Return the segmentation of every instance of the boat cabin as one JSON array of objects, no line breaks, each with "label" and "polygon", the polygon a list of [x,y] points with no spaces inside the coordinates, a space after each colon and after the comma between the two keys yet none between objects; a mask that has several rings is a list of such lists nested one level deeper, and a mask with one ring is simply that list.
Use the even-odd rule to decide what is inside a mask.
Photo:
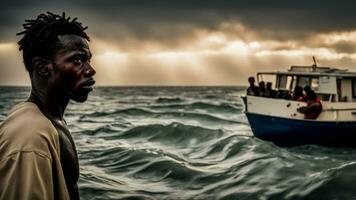
[{"label": "boat cabin", "polygon": [[288,93],[292,93],[295,87],[299,86],[303,87],[309,85],[316,93],[319,98],[324,101],[335,102],[356,102],[356,72],[350,72],[346,69],[338,69],[327,67],[321,67],[314,65],[312,66],[292,66],[288,71],[282,72],[279,71],[275,72],[265,72],[257,73],[257,82],[264,81],[272,82],[274,87],[279,93],[284,92]]}]

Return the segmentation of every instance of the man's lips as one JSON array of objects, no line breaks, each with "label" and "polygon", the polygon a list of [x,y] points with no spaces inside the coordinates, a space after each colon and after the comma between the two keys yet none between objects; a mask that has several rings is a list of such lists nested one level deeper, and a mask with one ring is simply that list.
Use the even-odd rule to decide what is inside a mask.
[{"label": "man's lips", "polygon": [[81,88],[88,90],[91,90],[89,91],[93,90],[93,85],[95,84],[95,80],[94,79],[90,79],[86,81],[81,84],[80,85]]}]

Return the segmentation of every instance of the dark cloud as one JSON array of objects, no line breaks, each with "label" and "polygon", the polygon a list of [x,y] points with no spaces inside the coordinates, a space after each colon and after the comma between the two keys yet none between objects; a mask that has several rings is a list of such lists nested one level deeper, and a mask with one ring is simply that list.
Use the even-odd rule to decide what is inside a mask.
[{"label": "dark cloud", "polygon": [[339,42],[338,42],[332,45],[327,45],[327,49],[328,48],[334,49],[336,52],[345,53],[349,53],[351,54],[356,53],[356,41],[341,41]]},{"label": "dark cloud", "polygon": [[[56,13],[66,12],[69,16],[78,17],[80,22],[89,26],[88,32],[93,38],[92,47],[96,45],[101,47],[95,49],[96,53],[103,58],[93,57],[94,62],[97,66],[97,76],[99,84],[237,84],[246,83],[246,78],[257,71],[264,70],[275,70],[277,66],[285,66],[277,70],[285,69],[291,64],[300,64],[311,63],[311,56],[320,48],[324,48],[332,52],[345,54],[349,56],[334,57],[330,58],[326,56],[321,60],[324,65],[351,66],[356,64],[354,57],[350,56],[356,49],[355,39],[350,38],[346,41],[327,42],[325,38],[328,33],[335,32],[356,31],[356,14],[354,10],[356,2],[352,1],[320,1],[301,0],[295,1],[280,0],[276,1],[256,0],[243,1],[235,0],[100,0],[54,1],[32,0],[3,0],[0,4],[0,43],[14,43],[20,38],[14,35],[21,31],[24,20],[35,18],[38,14],[48,11]],[[21,62],[21,58],[15,46],[8,51],[0,52],[0,83],[28,83],[27,75]],[[244,45],[248,45],[252,42],[256,41],[262,46],[255,51],[267,51],[267,56],[256,56],[253,49],[249,55],[239,55],[238,48],[227,53],[221,50],[227,45],[240,42]],[[222,33],[224,42],[211,44],[204,46],[202,40],[211,33]],[[153,59],[149,54],[155,52],[178,52],[178,55],[167,61],[165,57]],[[118,62],[109,56],[105,58],[105,53],[107,49],[116,53],[129,54]],[[217,53],[200,55],[189,52],[205,52],[203,50],[211,50]],[[287,55],[289,50],[303,52],[292,56]],[[179,55],[180,52],[187,53],[188,57]],[[17,81],[13,79],[19,77]]]},{"label": "dark cloud", "polygon": [[241,22],[247,27],[258,32],[266,38],[273,38],[286,39],[292,37],[300,38],[318,32],[323,32],[352,30],[356,28],[356,13],[354,9],[356,3],[352,1],[308,1],[304,0],[296,1],[273,1],[257,0],[243,1],[221,0],[178,0],[122,0],[118,1],[112,0],[99,1],[87,0],[53,2],[53,1],[27,0],[23,1],[1,1],[0,21],[0,41],[13,40],[15,34],[21,27],[21,23],[27,18],[33,18],[39,13],[47,10],[55,12],[65,11],[74,16],[78,16],[80,20],[90,25],[90,31],[101,37],[117,38],[122,39],[130,37],[140,40],[158,40],[169,43],[174,39],[187,36],[197,29],[216,30],[222,22]]}]

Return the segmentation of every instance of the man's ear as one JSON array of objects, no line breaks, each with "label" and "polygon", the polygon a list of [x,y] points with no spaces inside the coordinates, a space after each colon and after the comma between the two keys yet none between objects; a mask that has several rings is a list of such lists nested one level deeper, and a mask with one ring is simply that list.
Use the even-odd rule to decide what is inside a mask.
[{"label": "man's ear", "polygon": [[50,72],[51,64],[49,60],[38,57],[36,57],[32,60],[32,64],[34,68],[34,72],[42,77],[48,77],[50,76]]}]

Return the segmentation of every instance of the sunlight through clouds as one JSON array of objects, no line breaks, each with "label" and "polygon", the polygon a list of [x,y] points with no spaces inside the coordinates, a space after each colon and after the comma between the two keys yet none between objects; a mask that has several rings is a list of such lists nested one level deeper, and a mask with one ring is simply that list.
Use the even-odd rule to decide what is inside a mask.
[{"label": "sunlight through clouds", "polygon": [[[167,43],[162,41],[128,38],[125,42],[118,40],[109,40],[95,35],[91,36],[90,48],[93,53],[92,64],[97,72],[96,77],[98,85],[240,85],[246,84],[246,77],[253,75],[258,71],[267,69],[274,70],[281,70],[286,69],[291,65],[308,65],[312,63],[311,57],[315,55],[322,65],[335,65],[339,67],[356,66],[356,54],[352,51],[356,43],[356,31],[334,32],[316,34],[301,38],[291,38],[287,40],[279,40],[278,38],[268,37],[237,22],[223,22],[215,30],[201,29],[194,29],[191,34],[172,43]],[[18,48],[15,43],[0,43],[0,57],[8,59],[6,65],[2,64],[2,71],[11,66],[21,66]],[[0,77],[7,83],[11,83],[11,79]],[[12,68],[7,74],[14,74],[16,68]]]},{"label": "sunlight through clouds", "polygon": [[324,41],[328,44],[333,44],[339,42],[348,42],[352,41],[355,42],[356,40],[356,31],[352,31],[350,32],[337,32],[329,34],[323,34],[319,35],[320,39]]},{"label": "sunlight through clouds", "polygon": [[147,0],[123,1],[46,1],[27,3],[16,1],[8,2],[4,0],[1,5],[5,12],[0,12],[0,84],[30,84],[27,73],[24,68],[21,54],[18,50],[17,41],[21,38],[14,35],[22,30],[21,26],[27,19],[33,19],[42,12],[49,11],[55,13],[65,12],[73,18],[78,16],[78,20],[88,27],[86,31],[90,37],[89,45],[93,55],[91,63],[96,70],[97,85],[220,85],[247,85],[246,78],[262,70],[281,70],[288,69],[290,65],[309,65],[313,63],[311,57],[316,56],[320,65],[345,68],[356,71],[356,13],[354,9],[355,2],[326,1],[285,1],[281,2],[271,1],[231,1],[227,0],[201,1],[175,1],[157,0],[153,3]]},{"label": "sunlight through clouds", "polygon": [[[350,66],[355,63],[356,57],[356,53],[339,52],[335,50],[331,44],[335,44],[341,41],[351,41],[355,40],[355,32],[348,32],[313,35],[303,40],[298,40],[294,39],[283,41],[272,39],[266,39],[253,31],[242,26],[241,24],[233,25],[229,23],[232,27],[231,29],[239,32],[226,32],[226,24],[220,26],[221,30],[208,31],[202,30],[196,30],[196,37],[186,38],[185,43],[182,43],[177,46],[164,46],[164,43],[143,41],[142,45],[134,49],[126,50],[125,46],[117,46],[118,43],[101,40],[96,41],[93,47],[95,63],[98,73],[98,79],[100,83],[130,84],[130,80],[138,85],[151,84],[183,85],[186,84],[245,84],[245,76],[253,75],[256,71],[263,70],[264,66],[270,69],[285,69],[292,65],[310,65],[312,62],[311,57],[315,55],[323,65],[333,64],[342,65],[346,64]],[[243,34],[246,34],[245,39]],[[235,34],[239,36],[234,37]],[[150,76],[153,78],[146,78]]]}]

